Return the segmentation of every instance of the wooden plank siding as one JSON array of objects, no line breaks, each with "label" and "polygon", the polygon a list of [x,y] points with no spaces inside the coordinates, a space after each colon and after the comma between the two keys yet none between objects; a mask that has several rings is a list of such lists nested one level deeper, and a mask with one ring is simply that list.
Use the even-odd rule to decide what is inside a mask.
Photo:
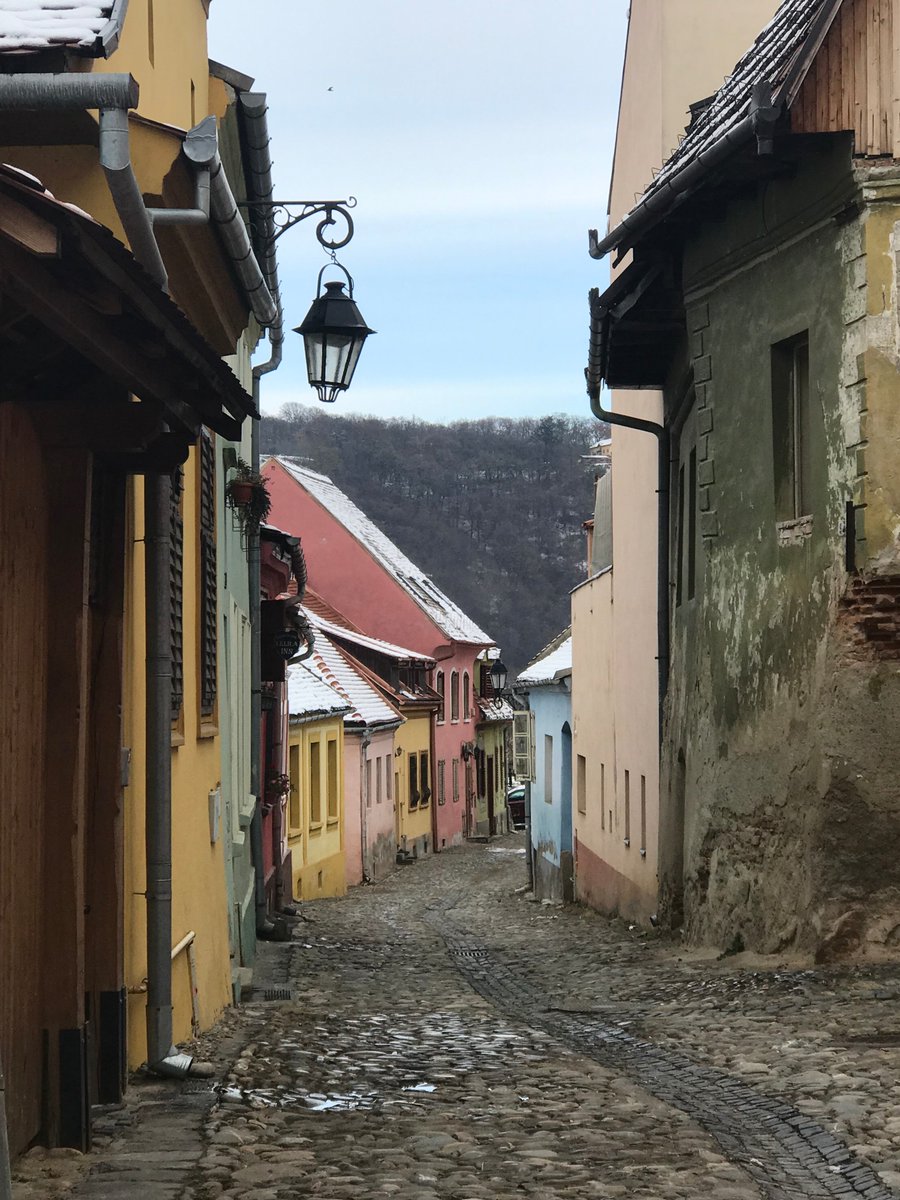
[{"label": "wooden plank siding", "polygon": [[47,606],[47,484],[39,440],[30,420],[20,405],[0,404],[0,601],[0,644],[3,648],[3,693],[0,703],[0,977],[0,1052],[6,1077],[10,1146],[15,1155],[40,1133],[42,1122],[43,1027],[42,956],[38,942],[48,895],[43,869],[44,817],[44,749],[45,741]]},{"label": "wooden plank siding", "polygon": [[900,157],[900,0],[845,0],[791,108],[791,128],[794,133],[819,133],[852,130],[854,134],[854,152],[857,157]]}]

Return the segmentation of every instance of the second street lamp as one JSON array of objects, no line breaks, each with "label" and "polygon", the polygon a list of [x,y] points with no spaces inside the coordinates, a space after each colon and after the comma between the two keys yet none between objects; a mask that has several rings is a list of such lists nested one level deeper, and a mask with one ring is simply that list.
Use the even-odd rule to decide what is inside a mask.
[{"label": "second street lamp", "polygon": [[490,674],[495,692],[498,696],[502,696],[507,684],[508,678],[508,671],[505,665],[500,658],[496,658],[493,663],[490,670]]}]

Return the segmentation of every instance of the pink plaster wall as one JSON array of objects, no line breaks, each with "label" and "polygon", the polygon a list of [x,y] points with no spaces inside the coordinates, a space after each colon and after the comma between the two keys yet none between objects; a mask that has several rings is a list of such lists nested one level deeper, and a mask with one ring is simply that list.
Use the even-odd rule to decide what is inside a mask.
[{"label": "pink plaster wall", "polygon": [[452,801],[452,759],[461,757],[462,742],[475,740],[474,699],[470,704],[470,721],[463,721],[461,683],[459,723],[450,723],[449,674],[455,669],[470,675],[470,696],[474,694],[475,657],[482,647],[448,641],[446,635],[340,522],[304,489],[279,462],[269,461],[263,469],[271,497],[271,523],[290,533],[301,537],[309,573],[309,586],[365,632],[438,659],[447,681],[447,718],[443,726],[434,726],[433,773],[436,782],[438,760],[446,761],[446,803],[442,806],[435,801],[435,850],[461,843],[464,833],[465,800],[463,764],[460,768],[460,801]]}]

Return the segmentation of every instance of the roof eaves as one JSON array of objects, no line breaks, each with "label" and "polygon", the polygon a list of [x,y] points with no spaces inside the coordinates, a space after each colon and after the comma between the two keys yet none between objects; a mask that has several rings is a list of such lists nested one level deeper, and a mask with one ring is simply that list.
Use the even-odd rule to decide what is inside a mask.
[{"label": "roof eaves", "polygon": [[[775,122],[792,104],[844,0],[818,0],[819,7],[811,19],[807,32],[790,58],[781,64],[766,59],[763,52],[765,35],[781,18],[785,30],[790,30],[790,10],[805,0],[784,0],[775,16],[716,95],[714,102],[690,129],[683,140],[635,207],[601,241],[596,230],[589,230],[589,252],[592,258],[601,259],[616,248],[620,258],[646,233],[682,203],[709,173],[721,165],[756,136],[761,154],[769,153]],[[716,100],[727,97],[732,81],[742,67],[752,66],[754,57],[759,57],[760,76],[751,80],[747,94],[740,99],[740,106],[748,106],[745,115],[725,128],[712,145],[705,149],[701,143],[708,130],[723,114],[717,111]],[[679,156],[688,158],[683,164],[668,170]],[[700,145],[696,157],[688,156],[693,143]]]}]

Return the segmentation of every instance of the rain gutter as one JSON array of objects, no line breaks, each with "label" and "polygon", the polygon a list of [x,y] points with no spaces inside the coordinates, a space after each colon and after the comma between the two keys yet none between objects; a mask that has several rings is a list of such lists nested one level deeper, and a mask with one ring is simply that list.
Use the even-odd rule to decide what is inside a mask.
[{"label": "rain gutter", "polygon": [[597,230],[589,230],[589,253],[592,258],[600,260],[615,248],[624,253],[644,234],[670,214],[683,197],[697,186],[709,172],[722,165],[739,149],[755,137],[759,156],[773,154],[775,125],[785,108],[782,102],[773,102],[771,84],[761,83],[753,86],[748,114],[724,133],[709,149],[701,151],[682,166],[658,179],[646,195],[604,239],[599,239]]},{"label": "rain gutter", "polygon": [[[599,371],[589,368],[585,371],[591,410],[596,419],[614,425],[650,434],[657,439],[658,509],[657,532],[657,653],[658,675],[658,717],[660,740],[662,737],[665,699],[668,687],[669,665],[669,521],[670,517],[669,476],[670,436],[666,425],[619,413],[603,407],[601,400],[601,379]],[[590,306],[591,313],[589,361],[592,365],[601,362],[602,316],[599,289],[591,289]]]}]

